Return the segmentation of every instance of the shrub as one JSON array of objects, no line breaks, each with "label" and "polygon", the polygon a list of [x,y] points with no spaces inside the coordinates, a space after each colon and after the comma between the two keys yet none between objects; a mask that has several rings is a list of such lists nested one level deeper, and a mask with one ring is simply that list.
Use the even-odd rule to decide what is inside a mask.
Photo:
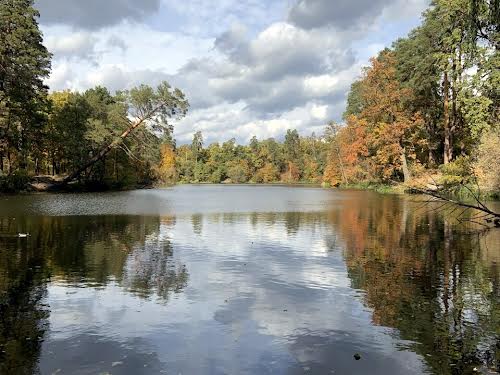
[{"label": "shrub", "polygon": [[468,184],[474,181],[474,175],[471,161],[469,157],[463,156],[458,156],[454,161],[440,167],[442,173],[442,177],[441,184],[448,187],[459,185]]},{"label": "shrub", "polygon": [[25,171],[17,171],[12,174],[5,176],[0,176],[0,192],[11,193],[22,191],[27,189],[27,187],[30,181],[30,177],[28,175]]}]

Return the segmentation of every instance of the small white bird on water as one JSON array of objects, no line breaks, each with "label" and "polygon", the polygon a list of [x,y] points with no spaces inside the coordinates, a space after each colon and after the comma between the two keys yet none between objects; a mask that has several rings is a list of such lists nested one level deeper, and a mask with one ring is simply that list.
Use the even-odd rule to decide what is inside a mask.
[{"label": "small white bird on water", "polygon": [[30,236],[30,234],[28,233],[18,233],[18,237],[21,238],[26,238]]}]

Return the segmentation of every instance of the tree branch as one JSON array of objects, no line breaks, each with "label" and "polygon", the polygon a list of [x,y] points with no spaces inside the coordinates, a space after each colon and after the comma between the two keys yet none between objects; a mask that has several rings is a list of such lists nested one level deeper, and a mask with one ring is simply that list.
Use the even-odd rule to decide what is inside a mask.
[{"label": "tree branch", "polygon": [[[471,222],[485,226],[492,223],[495,227],[500,228],[500,213],[491,210],[481,201],[477,195],[470,190],[470,188],[466,187],[472,194],[477,204],[466,203],[446,196],[438,192],[427,189],[413,188],[413,191],[435,198],[431,202],[443,202],[445,203],[436,209],[437,211],[450,204],[456,205],[458,207],[463,207],[464,209],[458,216],[459,222]],[[463,218],[463,215],[469,210],[479,211],[479,213],[469,218]],[[477,220],[484,220],[487,224],[478,222]]]}]

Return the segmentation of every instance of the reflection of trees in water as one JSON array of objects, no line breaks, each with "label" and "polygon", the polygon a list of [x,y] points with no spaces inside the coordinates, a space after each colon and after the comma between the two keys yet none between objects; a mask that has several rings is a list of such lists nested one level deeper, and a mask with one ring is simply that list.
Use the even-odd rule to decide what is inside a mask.
[{"label": "reflection of trees in water", "polygon": [[[155,293],[165,299],[170,291],[179,292],[186,284],[188,276],[186,267],[176,264],[173,258],[173,251],[171,243],[167,238],[161,238],[160,225],[170,225],[176,221],[155,217],[99,216],[97,217],[71,217],[43,218],[34,237],[43,247],[47,248],[48,257],[53,275],[67,282],[82,283],[99,286],[105,285],[110,281],[115,281],[133,291],[140,296],[149,296]],[[46,240],[49,235],[51,240]]]},{"label": "reflection of trees in water", "polygon": [[353,287],[366,290],[365,303],[373,309],[373,319],[376,324],[397,328],[402,338],[416,342],[412,348],[422,355],[436,374],[461,374],[472,373],[474,367],[483,364],[498,369],[500,324],[499,273],[497,259],[485,259],[483,255],[489,253],[488,248],[499,244],[498,232],[492,232],[485,238],[452,230],[451,225],[445,218],[446,214],[414,209],[413,205],[406,200],[395,197],[383,197],[377,200],[358,196],[330,214],[330,220],[345,242],[345,257]]},{"label": "reflection of trees in water", "polygon": [[[33,374],[37,368],[37,362],[43,337],[48,325],[48,309],[40,303],[46,292],[45,281],[47,275],[43,265],[43,254],[40,250],[27,247],[25,241],[12,237],[0,237],[0,374]],[[15,222],[7,219],[0,219],[0,233],[17,233]]]},{"label": "reflection of trees in water", "polygon": [[302,228],[308,231],[315,231],[317,227],[326,225],[326,214],[323,212],[287,212],[283,213],[279,212],[270,212],[268,213],[252,213],[250,216],[250,222],[254,228],[259,224],[265,224],[269,226],[273,226],[282,223],[285,227],[287,234],[294,235]]},{"label": "reflection of trees in water", "polygon": [[125,268],[125,273],[122,285],[127,286],[128,289],[141,296],[148,297],[154,293],[166,300],[171,292],[178,293],[187,285],[188,277],[187,268],[183,265],[179,265],[172,261],[173,250],[169,242],[166,243],[153,236],[152,238],[148,239],[134,251],[130,253]]},{"label": "reflection of trees in water", "polygon": [[193,229],[193,232],[197,235],[201,235],[203,230],[203,215],[199,214],[196,214],[191,216],[191,221]]},{"label": "reflection of trees in water", "polygon": [[[193,230],[202,236],[204,218],[211,224],[220,223],[228,225],[244,221],[256,227],[277,225],[291,237],[303,229],[309,232],[330,224],[334,233],[325,239],[329,248],[342,247],[353,287],[365,290],[365,302],[372,310],[375,324],[397,328],[402,338],[414,342],[412,349],[421,354],[435,374],[467,374],[480,363],[498,366],[500,326],[500,278],[498,246],[500,233],[496,231],[481,239],[453,231],[441,213],[434,213],[424,210],[416,211],[409,202],[397,197],[380,197],[364,193],[354,195],[328,214],[315,212],[232,214],[218,214],[192,217]],[[0,237],[0,373],[31,373],[36,369],[40,348],[40,340],[46,330],[47,312],[41,301],[45,292],[45,280],[47,273],[66,282],[90,285],[104,285],[112,280],[140,297],[155,295],[166,300],[170,294],[181,291],[187,285],[188,275],[186,268],[175,259],[171,243],[163,237],[161,228],[176,225],[173,218],[102,216],[98,217],[40,217],[18,218],[17,222],[0,218],[0,233],[30,232],[33,236],[26,240]]]},{"label": "reflection of trees in water", "polygon": [[191,215],[191,221],[194,234],[202,235],[203,229],[203,220],[205,219],[211,225],[223,224],[229,226],[244,223],[249,223],[255,229],[260,225],[264,225],[270,227],[277,225],[284,225],[287,235],[296,235],[300,228],[313,233],[317,227],[326,225],[326,216],[325,212],[254,212],[250,213],[213,213],[202,215]]},{"label": "reflection of trees in water", "polygon": [[0,373],[30,374],[36,371],[42,340],[47,326],[49,310],[41,303],[46,291],[46,283],[49,273],[54,280],[90,286],[102,286],[114,280],[143,298],[155,294],[166,300],[170,293],[178,293],[187,285],[188,275],[186,268],[174,261],[172,246],[168,239],[161,239],[160,225],[172,226],[175,221],[151,217],[100,216],[96,217],[31,217],[12,219],[0,219],[0,233],[30,232],[31,238],[0,237]]}]

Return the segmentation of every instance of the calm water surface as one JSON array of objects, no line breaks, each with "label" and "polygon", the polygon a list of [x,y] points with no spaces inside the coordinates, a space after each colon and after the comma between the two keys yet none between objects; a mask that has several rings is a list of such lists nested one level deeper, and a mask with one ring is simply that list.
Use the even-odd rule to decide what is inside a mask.
[{"label": "calm water surface", "polygon": [[[375,193],[272,186],[183,186],[170,189],[97,194],[0,197],[0,374],[451,374],[494,373],[500,368],[500,231],[481,234],[456,227],[452,215],[422,207],[417,197],[382,196]],[[31,237],[24,239],[13,236],[19,232],[29,232]]]}]

